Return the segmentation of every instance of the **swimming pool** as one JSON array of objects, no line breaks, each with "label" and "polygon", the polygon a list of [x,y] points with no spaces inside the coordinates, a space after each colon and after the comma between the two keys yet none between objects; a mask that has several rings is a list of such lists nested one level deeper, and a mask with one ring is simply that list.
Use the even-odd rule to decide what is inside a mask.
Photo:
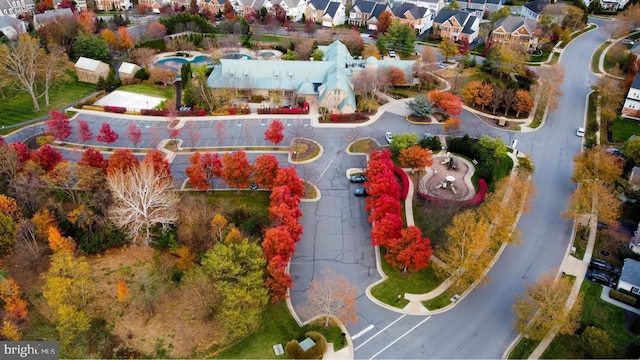
[{"label": "swimming pool", "polygon": [[250,56],[245,54],[239,53],[231,53],[233,54],[228,54],[222,57],[225,59],[244,59],[249,60],[254,59]]},{"label": "swimming pool", "polygon": [[190,63],[196,65],[209,65],[213,63],[209,57],[205,55],[199,55],[190,60],[186,58],[180,57],[169,57],[161,59],[155,62],[155,65],[174,71],[179,72],[183,64]]}]

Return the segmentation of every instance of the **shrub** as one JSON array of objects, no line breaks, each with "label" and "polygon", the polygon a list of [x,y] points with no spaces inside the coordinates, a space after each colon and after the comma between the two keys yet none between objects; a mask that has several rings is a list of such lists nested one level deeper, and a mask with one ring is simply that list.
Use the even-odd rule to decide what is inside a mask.
[{"label": "shrub", "polygon": [[580,336],[580,344],[584,351],[588,353],[593,358],[611,358],[613,355],[613,345],[606,331],[597,327],[589,326],[585,330]]},{"label": "shrub", "polygon": [[135,73],[134,77],[137,79],[144,80],[142,81],[148,80],[150,76],[148,70],[145,68],[141,68]]},{"label": "shrub", "polygon": [[394,165],[393,170],[394,174],[400,179],[401,183],[401,200],[405,200],[408,194],[409,188],[409,179],[407,175],[400,167]]},{"label": "shrub", "polygon": [[331,114],[331,121],[340,123],[361,122],[365,121],[369,118],[368,117],[367,113],[361,112],[355,112],[357,113],[347,114]]},{"label": "shrub", "polygon": [[637,304],[637,298],[631,295],[626,294],[620,291],[615,290],[611,290],[609,294],[609,297],[613,299],[621,302],[635,307]]},{"label": "shrub", "polygon": [[105,112],[121,113],[125,113],[127,109],[124,107],[113,106],[109,106],[105,105],[103,108]]},{"label": "shrub", "polygon": [[301,348],[297,340],[292,340],[287,343],[285,347],[285,351],[288,356],[293,359],[320,359],[326,351],[327,347],[326,339],[323,335],[318,332],[310,331],[304,335],[312,339],[316,343],[313,347],[306,351]]},{"label": "shrub", "polygon": [[418,144],[423,148],[427,148],[433,151],[434,152],[440,151],[442,147],[442,145],[438,136],[434,136],[430,138],[424,138],[420,140]]},{"label": "shrub", "polygon": [[254,103],[260,103],[265,100],[266,100],[264,96],[262,95],[251,95],[249,102]]}]

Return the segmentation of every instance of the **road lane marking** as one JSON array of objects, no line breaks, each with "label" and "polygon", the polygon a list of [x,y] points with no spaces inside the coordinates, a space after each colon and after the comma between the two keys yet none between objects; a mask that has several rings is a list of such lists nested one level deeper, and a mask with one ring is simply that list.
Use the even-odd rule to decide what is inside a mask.
[{"label": "road lane marking", "polygon": [[352,340],[354,340],[358,338],[374,328],[375,326],[372,324],[369,325],[369,326],[357,334],[352,337]]},{"label": "road lane marking", "polygon": [[383,332],[390,327],[400,320],[406,316],[406,314],[404,314],[388,325],[370,338],[368,339],[363,343],[356,347],[354,351],[356,351],[378,335]]},{"label": "road lane marking", "polygon": [[376,356],[385,351],[385,350],[393,345],[418,327],[431,318],[431,316],[429,316],[423,320],[419,323],[406,332],[391,343],[386,346],[371,357],[368,359],[370,360],[374,359]]}]

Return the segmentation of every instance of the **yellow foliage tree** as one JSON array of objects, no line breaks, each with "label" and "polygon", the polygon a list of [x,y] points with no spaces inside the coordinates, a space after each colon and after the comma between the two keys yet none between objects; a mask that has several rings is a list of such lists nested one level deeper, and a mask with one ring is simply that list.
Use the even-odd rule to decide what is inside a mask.
[{"label": "yellow foliage tree", "polygon": [[18,208],[18,206],[16,200],[10,197],[8,197],[4,195],[0,195],[0,211],[1,211],[7,215],[12,216],[17,212]]},{"label": "yellow foliage tree", "polygon": [[57,320],[56,330],[58,331],[60,344],[69,349],[81,339],[85,338],[86,334],[90,327],[90,318],[82,311],[73,306],[65,304],[63,304],[56,310]]},{"label": "yellow foliage tree", "polygon": [[228,245],[231,244],[236,244],[242,242],[244,238],[241,232],[234,226],[232,226],[226,236],[224,240],[224,243]]},{"label": "yellow foliage tree", "polygon": [[9,341],[17,341],[21,340],[22,335],[20,331],[16,325],[11,321],[7,319],[4,319],[3,322],[2,328],[0,332],[1,337]]},{"label": "yellow foliage tree", "polygon": [[221,214],[216,214],[212,220],[211,219],[210,229],[213,239],[217,242],[221,242],[224,238],[225,233],[227,229],[228,222],[226,218]]},{"label": "yellow foliage tree", "polygon": [[57,252],[61,251],[72,252],[75,250],[76,243],[69,237],[63,237],[57,228],[53,226],[49,226],[49,234],[48,238],[49,242],[49,246],[53,252]]},{"label": "yellow foliage tree", "polygon": [[183,246],[178,249],[177,253],[178,257],[176,264],[179,270],[185,271],[193,267],[196,256],[192,253],[188,247]]},{"label": "yellow foliage tree", "polygon": [[53,226],[57,228],[58,224],[53,213],[47,208],[44,208],[37,211],[34,215],[32,219],[36,229],[36,235],[38,239],[44,242],[48,240],[49,234],[49,227]]}]

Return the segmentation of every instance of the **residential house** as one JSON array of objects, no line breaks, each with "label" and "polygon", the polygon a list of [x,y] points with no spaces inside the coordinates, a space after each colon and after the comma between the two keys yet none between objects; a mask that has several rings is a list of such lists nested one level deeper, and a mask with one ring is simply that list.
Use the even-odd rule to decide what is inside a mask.
[{"label": "residential house", "polygon": [[33,22],[35,29],[38,29],[48,24],[60,21],[64,21],[64,19],[73,18],[74,16],[72,10],[68,8],[60,8],[62,9],[48,10],[43,13],[39,14],[35,14]]},{"label": "residential house", "polygon": [[[205,1],[200,3],[200,11],[207,9],[210,13],[215,14],[216,14],[220,13],[224,11],[224,7],[226,0],[203,0]],[[163,5],[159,4],[158,9]],[[155,0],[158,1],[163,1],[161,0]],[[155,13],[155,8],[154,11]]]},{"label": "residential house", "polygon": [[479,31],[479,18],[466,10],[450,10],[444,9],[439,13],[438,13],[433,21],[434,27],[438,29],[439,33],[442,38],[448,38],[451,40],[456,42],[466,40],[471,43],[478,37]]},{"label": "residential house", "polygon": [[76,75],[78,76],[78,81],[95,84],[97,84],[100,78],[106,78],[110,70],[109,65],[103,62],[96,60],[84,57],[80,57],[75,64]]},{"label": "residential house", "polygon": [[432,27],[433,23],[434,13],[426,7],[419,7],[411,3],[405,3],[392,9],[393,16],[402,23],[406,24],[412,27],[416,32],[419,35]]},{"label": "residential house", "polygon": [[628,0],[600,0],[602,7],[604,10],[617,11],[622,10],[628,2]]},{"label": "residential house", "polygon": [[367,29],[375,31],[377,31],[378,27],[378,21],[381,15],[384,11],[391,11],[391,10],[388,5],[380,3],[377,3],[374,7],[370,15],[368,20],[366,21],[366,25]]},{"label": "residential house", "polygon": [[220,59],[220,65],[215,67],[208,79],[208,86],[214,89],[225,89],[232,88],[240,91],[245,98],[254,95],[260,95],[275,99],[281,99],[289,103],[294,103],[296,98],[304,97],[307,102],[326,108],[335,113],[352,113],[356,111],[356,99],[354,91],[353,76],[359,76],[368,70],[375,71],[386,68],[396,67],[404,71],[409,80],[411,76],[411,71],[414,61],[392,60],[378,60],[373,57],[365,60],[355,59],[351,56],[346,46],[338,40],[329,45],[319,47],[324,56],[322,61],[245,60],[227,59]]},{"label": "residential house", "polygon": [[359,27],[365,25],[371,16],[373,11],[377,4],[375,1],[363,0],[356,0],[353,5],[350,11],[348,20],[349,24],[354,25]]},{"label": "residential house", "polygon": [[626,258],[624,262],[616,290],[624,290],[628,292],[636,295],[640,295],[640,262],[637,261],[630,258]]},{"label": "residential house", "polygon": [[463,0],[458,2],[459,8],[462,9],[473,10],[475,13],[475,15],[481,18],[486,17],[504,7],[504,0],[471,0],[463,1]]},{"label": "residential house", "polygon": [[410,3],[420,7],[426,8],[430,10],[436,15],[445,5],[445,0],[401,0],[399,1],[394,1],[394,8],[402,4],[406,3]]},{"label": "residential house", "polygon": [[311,0],[307,5],[304,12],[306,20],[310,20],[314,22],[320,22],[326,11],[328,6],[329,6],[330,0]]},{"label": "residential house", "polygon": [[637,42],[631,47],[630,52],[635,56],[636,60],[640,60],[640,41],[638,42]]},{"label": "residential house", "polygon": [[[80,12],[88,10],[86,0],[74,0],[76,10]],[[52,0],[52,4],[55,9],[61,8],[60,4],[61,4],[63,0]]]},{"label": "residential house", "polygon": [[634,190],[635,191],[640,190],[640,166],[634,166],[631,171],[629,175],[629,183]]},{"label": "residential house", "polygon": [[343,3],[335,1],[337,2],[330,2],[322,18],[322,23],[321,21],[323,27],[331,27],[344,24],[345,20],[345,7]]},{"label": "residential house", "polygon": [[[629,248],[632,252],[636,254],[640,254],[640,221],[637,226],[637,228],[634,232],[634,236],[631,239],[629,244]],[[640,167],[635,167],[633,168],[632,173],[633,174],[634,170],[637,175],[638,179],[637,188],[640,188]]]},{"label": "residential house", "polygon": [[25,22],[17,19],[11,16],[0,16],[0,30],[8,39],[13,40],[18,40],[19,36],[26,33],[27,31]]},{"label": "residential house", "polygon": [[269,11],[274,5],[279,4],[285,11],[287,17],[296,22],[301,20],[302,16],[304,13],[307,4],[306,0],[266,0],[262,6],[258,5],[259,1],[256,1],[252,6],[258,10],[264,6]]},{"label": "residential house", "polygon": [[[128,9],[133,5],[130,0],[95,0],[95,4],[97,9],[101,11],[118,10],[124,10]],[[86,0],[85,3],[86,5]]]},{"label": "residential house", "polygon": [[622,113],[622,117],[633,118],[640,121],[640,73],[635,75],[635,77],[629,90],[623,106]]},{"label": "residential house", "polygon": [[9,16],[15,18],[24,13],[29,12],[33,12],[35,8],[35,4],[34,0],[12,0],[10,1],[0,1],[0,16]]},{"label": "residential house", "polygon": [[549,0],[535,0],[523,5],[521,8],[521,16],[525,18],[530,20],[534,20],[538,21],[545,7],[549,4]]},{"label": "residential house", "polygon": [[127,62],[122,62],[119,68],[118,69],[118,75],[120,79],[124,82],[130,81],[131,80],[135,78],[135,75],[137,71],[141,69],[141,67],[135,64]]},{"label": "residential house", "polygon": [[509,16],[498,21],[494,24],[492,32],[490,36],[490,42],[493,43],[507,44],[513,48],[517,47],[529,51],[535,49],[538,44],[538,39],[536,35],[537,22],[534,20],[530,20],[517,16]]}]

